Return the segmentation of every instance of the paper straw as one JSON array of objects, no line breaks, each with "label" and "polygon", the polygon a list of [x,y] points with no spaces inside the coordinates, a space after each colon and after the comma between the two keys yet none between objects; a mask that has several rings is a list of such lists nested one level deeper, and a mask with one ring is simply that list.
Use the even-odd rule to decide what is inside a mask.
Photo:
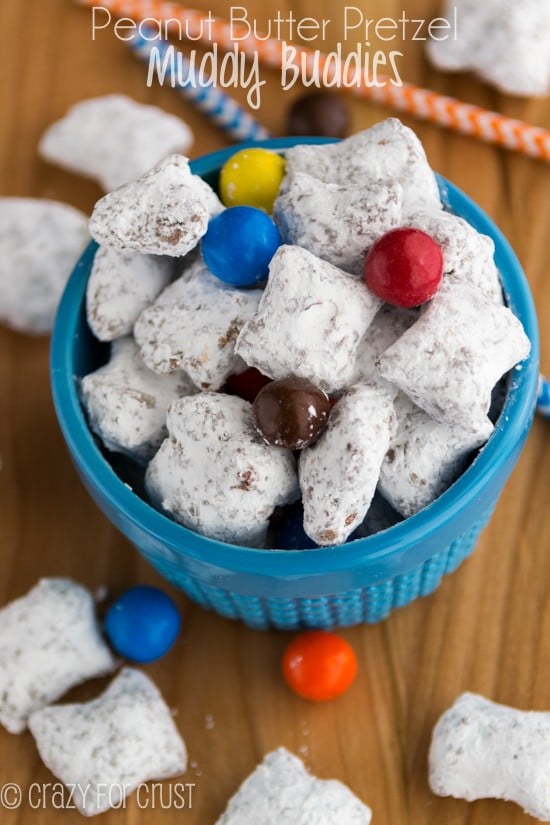
[{"label": "paper straw", "polygon": [[539,378],[537,401],[537,412],[545,418],[550,419],[550,381],[542,375]]},{"label": "paper straw", "polygon": [[[262,140],[270,136],[269,132],[250,115],[242,106],[221,90],[212,85],[198,85],[190,63],[184,55],[180,54],[179,60],[184,81],[177,77],[169,63],[166,74],[169,84],[173,86],[181,96],[190,102],[231,139],[237,142]],[[161,62],[173,47],[163,40],[154,40],[155,30],[143,24],[140,28],[141,33],[136,33],[130,41],[125,41],[129,47],[142,61],[149,63],[151,52],[157,48]]]},{"label": "paper straw", "polygon": [[[406,82],[399,86],[393,85],[389,77],[378,74],[377,79],[383,86],[369,86],[364,82],[359,86],[339,86],[340,90],[355,96],[372,100],[460,133],[541,159],[550,160],[550,131],[459,100]],[[251,59],[256,57],[263,65],[280,70],[283,59],[283,45],[278,39],[254,36],[246,27],[231,26],[220,19],[215,19],[205,27],[205,13],[163,0],[77,0],[80,4],[89,7],[99,6],[119,16],[128,17],[136,21],[150,19],[173,22],[168,27],[179,35],[180,25],[190,38],[208,43],[215,42],[224,50],[232,51],[237,43],[240,50]],[[308,72],[312,70],[317,54],[317,63],[320,73],[327,67],[327,81],[333,78],[337,69],[336,61],[328,62],[328,55],[295,45],[296,59],[304,62]],[[236,41],[231,35],[249,35]],[[212,41],[205,34],[211,35]]]}]

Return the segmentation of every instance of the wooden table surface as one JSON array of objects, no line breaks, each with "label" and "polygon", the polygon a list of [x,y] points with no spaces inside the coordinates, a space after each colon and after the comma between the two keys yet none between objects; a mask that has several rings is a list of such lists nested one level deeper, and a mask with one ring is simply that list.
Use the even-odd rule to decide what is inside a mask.
[{"label": "wooden table surface", "polygon": [[[174,709],[192,761],[183,781],[194,784],[192,806],[179,811],[171,803],[169,781],[164,795],[143,808],[131,797],[123,810],[102,815],[104,825],[210,825],[240,783],[268,751],[282,744],[300,756],[317,776],[339,778],[372,807],[376,825],[488,825],[517,825],[531,821],[513,804],[483,800],[474,804],[432,796],[427,785],[427,754],[431,730],[439,714],[464,690],[477,691],[495,700],[527,709],[550,709],[550,521],[547,513],[550,484],[550,431],[548,423],[537,420],[525,450],[475,554],[430,597],[401,610],[381,624],[344,631],[359,656],[359,676],[348,694],[329,704],[309,704],[292,695],[282,682],[278,662],[289,637],[282,633],[258,633],[205,612],[175,593],[184,617],[184,630],[175,648],[163,660],[146,668]],[[53,414],[48,381],[48,340],[20,336],[0,329],[0,604],[24,593],[42,576],[71,576],[94,589],[104,584],[114,595],[137,582],[163,583],[94,506],[75,475]],[[223,138],[170,89],[145,88],[145,72],[109,29],[92,42],[90,14],[67,0],[2,0],[0,7],[1,66],[0,101],[0,195],[58,198],[89,212],[101,191],[92,183],[46,164],[37,156],[36,144],[44,128],[80,99],[118,91],[161,106],[187,120],[195,132],[194,157],[226,144]],[[540,315],[543,369],[550,370],[550,287],[548,279],[548,237],[550,226],[550,166],[405,118],[422,138],[431,164],[479,202],[510,238],[529,277]],[[0,785],[19,783],[25,800],[17,810],[0,809],[1,825],[74,822],[80,815],[68,809],[32,808],[24,796],[31,784],[54,781],[40,761],[30,733],[14,737],[0,729]],[[401,67],[404,78],[550,128],[550,101],[512,101],[467,76],[447,77],[429,68],[420,42],[406,42]],[[296,15],[332,18],[325,41],[313,46],[330,50],[341,37],[342,3],[331,0],[240,0],[261,21],[292,8]],[[260,118],[276,135],[284,133],[285,110],[299,89],[282,93],[277,73],[267,72]],[[368,17],[399,16],[403,5],[411,17],[435,16],[437,0],[354,0]],[[392,112],[364,103],[352,104],[354,131],[368,126]],[[223,0],[195,0],[192,5],[224,16],[229,8]],[[69,698],[84,699],[96,695],[102,684],[95,681],[73,691]]]}]

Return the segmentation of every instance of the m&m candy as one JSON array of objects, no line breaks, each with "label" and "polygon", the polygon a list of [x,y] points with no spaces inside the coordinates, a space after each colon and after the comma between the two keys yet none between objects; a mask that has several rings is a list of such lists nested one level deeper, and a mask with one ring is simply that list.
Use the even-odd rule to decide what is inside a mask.
[{"label": "m&m candy", "polygon": [[391,230],[378,239],[370,249],[365,262],[365,281],[371,292],[388,303],[398,307],[409,308],[418,306],[433,298],[441,282],[443,271],[443,259],[441,248],[430,235],[418,229],[410,227],[403,227]]},{"label": "m&m candy", "polygon": [[113,603],[107,613],[104,624],[106,634],[113,648],[121,655],[130,660],[141,663],[151,662],[161,657],[172,647],[180,632],[181,622],[179,611],[171,598],[161,590],[150,586],[137,586],[130,589]]},{"label": "m&m candy", "polygon": [[271,218],[262,210],[247,206],[237,206],[226,209],[211,220],[206,233],[201,242],[202,256],[209,270],[219,279],[236,287],[253,287],[268,277],[269,263],[282,241],[279,231]]},{"label": "m&m candy", "polygon": [[220,197],[226,206],[248,205],[262,209],[269,213],[271,212],[282,181],[285,169],[285,160],[275,152],[261,148],[242,149],[230,157],[221,169],[219,184]]},{"label": "m&m candy", "polygon": [[287,131],[289,135],[300,136],[317,136],[343,138],[348,133],[350,125],[350,115],[348,106],[341,96],[330,92],[316,91],[307,93],[295,99],[289,110],[288,115]]},{"label": "m&m candy", "polygon": [[268,383],[257,395],[253,405],[254,419],[256,427],[267,443],[293,450],[303,449],[315,441],[327,426],[330,409],[330,403],[327,395],[307,379],[294,376],[289,377]]},{"label": "m&m candy", "polygon": [[319,630],[305,632],[297,636],[290,644],[283,655],[282,668],[284,678],[291,689],[301,697],[316,701],[323,701],[333,699],[344,693],[354,681],[357,671],[357,661],[353,649],[345,639],[333,633]]}]

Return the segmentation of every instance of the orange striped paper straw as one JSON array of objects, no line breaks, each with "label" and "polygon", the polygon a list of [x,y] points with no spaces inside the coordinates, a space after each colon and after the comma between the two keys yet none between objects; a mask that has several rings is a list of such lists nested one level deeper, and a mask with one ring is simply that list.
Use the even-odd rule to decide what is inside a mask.
[{"label": "orange striped paper straw", "polygon": [[[357,85],[352,73],[348,72],[347,79],[342,65],[321,52],[293,44],[296,62],[311,73],[315,67],[322,76],[324,72],[328,83],[340,72],[344,75],[340,90],[357,97],[368,99],[458,132],[541,159],[550,160],[550,131],[415,85],[404,81],[401,85],[394,85],[388,76],[377,74],[377,81],[384,85],[370,85],[366,81]],[[171,31],[179,34],[182,28],[189,38],[207,43],[216,42],[224,51],[232,51],[237,43],[240,50],[250,59],[256,59],[268,68],[281,69],[283,64],[283,43],[276,39],[255,35],[245,26],[231,25],[216,17],[206,25],[205,13],[165,0],[77,0],[81,5],[106,9],[118,17],[127,17],[137,22],[147,20],[163,21]]]}]

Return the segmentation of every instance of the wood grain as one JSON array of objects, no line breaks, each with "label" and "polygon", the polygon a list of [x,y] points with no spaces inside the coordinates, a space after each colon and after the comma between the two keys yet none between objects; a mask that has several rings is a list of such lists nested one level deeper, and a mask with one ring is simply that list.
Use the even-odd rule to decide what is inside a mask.
[{"label": "wood grain", "polygon": [[[268,750],[282,744],[299,754],[317,775],[342,779],[373,808],[377,825],[488,825],[518,825],[532,821],[511,804],[484,801],[473,804],[432,796],[427,785],[426,755],[434,720],[466,688],[523,708],[550,709],[550,521],[547,514],[550,483],[550,431],[547,423],[537,420],[521,460],[473,557],[432,596],[398,612],[379,626],[353,628],[344,633],[358,652],[361,674],[347,695],[328,705],[309,704],[288,693],[279,676],[279,659],[287,639],[284,634],[254,632],[206,613],[176,594],[184,616],[184,632],[174,651],[148,669],[176,713],[193,762],[184,780],[195,784],[192,808],[181,811],[166,803],[141,809],[133,796],[124,809],[103,816],[104,825],[207,825],[214,822],[232,792]],[[136,582],[159,582],[156,576],[97,510],[80,485],[65,450],[52,409],[48,381],[48,343],[0,330],[0,561],[0,604],[25,592],[42,575],[69,575],[93,588],[106,584],[114,595]],[[95,185],[43,163],[35,149],[43,129],[81,98],[118,91],[158,105],[187,119],[195,132],[195,156],[224,145],[224,140],[170,90],[146,89],[144,69],[109,32],[91,42],[90,15],[67,0],[2,0],[0,7],[1,66],[0,103],[0,194],[55,197],[88,211],[100,193]],[[548,285],[548,228],[550,224],[550,167],[406,118],[423,140],[433,167],[460,185],[497,221],[514,245],[530,279],[540,315],[543,367],[550,371],[550,289]],[[466,76],[446,77],[432,70],[424,59],[421,42],[404,45],[403,77],[550,128],[550,103],[509,100]],[[41,764],[30,735],[11,736],[0,729],[0,784],[17,781],[25,790],[34,782],[52,782],[52,776]],[[291,8],[297,16],[339,18],[343,4],[326,0],[242,0],[251,14],[262,20]],[[32,809],[28,804],[14,811],[0,810],[1,825],[64,825],[79,817],[73,810]],[[284,133],[284,112],[297,90],[283,94],[273,72],[263,92],[262,122],[276,133]],[[434,15],[438,4],[429,0],[356,0],[370,17],[399,15],[404,4],[411,17]],[[354,129],[365,127],[389,113],[374,106],[353,102]],[[228,4],[220,0],[194,0],[194,6],[224,15]],[[69,695],[84,699],[95,695],[101,685],[92,682]],[[328,30],[324,49],[333,48],[341,33],[336,22]]]}]

